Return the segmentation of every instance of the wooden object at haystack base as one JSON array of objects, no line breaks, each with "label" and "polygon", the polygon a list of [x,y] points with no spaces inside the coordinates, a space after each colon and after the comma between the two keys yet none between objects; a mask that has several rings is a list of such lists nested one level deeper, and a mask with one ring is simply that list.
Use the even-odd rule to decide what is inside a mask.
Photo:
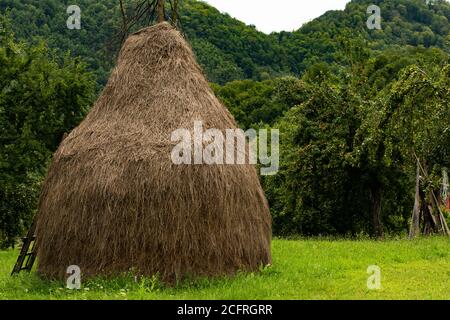
[{"label": "wooden object at haystack base", "polygon": [[35,226],[35,222],[34,220],[26,235],[22,240],[22,246],[18,257],[15,265],[10,275],[18,274],[22,271],[30,272],[34,264],[36,258],[35,243],[36,245]]}]

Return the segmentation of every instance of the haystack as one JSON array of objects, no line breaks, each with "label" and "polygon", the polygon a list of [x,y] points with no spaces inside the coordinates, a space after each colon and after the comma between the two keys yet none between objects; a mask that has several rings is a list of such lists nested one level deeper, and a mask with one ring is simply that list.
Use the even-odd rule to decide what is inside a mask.
[{"label": "haystack", "polygon": [[66,137],[54,155],[42,192],[38,209],[36,233],[37,237],[38,272],[46,277],[64,279],[68,265],[79,265],[83,277],[118,275],[127,272],[148,276],[158,274],[165,282],[187,277],[211,276],[233,274],[238,270],[256,270],[262,265],[270,263],[271,220],[266,199],[257,176],[256,169],[251,165],[175,165],[171,159],[171,152],[176,143],[171,141],[171,132],[181,128],[192,128],[195,121],[202,121],[206,129],[211,128],[223,130],[237,127],[232,116],[213,94],[190,48],[181,35],[166,22],[142,30],[130,36],[120,52],[117,65],[100,97],[84,121]]}]

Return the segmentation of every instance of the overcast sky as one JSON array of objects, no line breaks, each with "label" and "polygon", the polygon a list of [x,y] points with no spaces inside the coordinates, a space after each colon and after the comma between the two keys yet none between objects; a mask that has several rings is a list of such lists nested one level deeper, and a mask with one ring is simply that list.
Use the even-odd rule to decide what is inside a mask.
[{"label": "overcast sky", "polygon": [[329,10],[343,10],[345,6],[351,0],[202,0],[219,9],[219,11],[228,13],[231,16],[248,24],[252,24],[256,26],[258,30],[268,33],[275,31],[291,31],[296,30],[309,21],[320,16]]}]

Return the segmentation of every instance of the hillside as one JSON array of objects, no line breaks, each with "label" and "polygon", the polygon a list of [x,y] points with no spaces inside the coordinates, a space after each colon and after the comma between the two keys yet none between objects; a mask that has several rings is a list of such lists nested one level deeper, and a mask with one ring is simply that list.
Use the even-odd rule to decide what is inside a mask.
[{"label": "hillside", "polygon": [[[257,79],[288,73],[289,69],[285,52],[278,43],[268,36],[226,15],[221,14],[218,10],[202,2],[189,0],[181,2],[181,20],[183,31],[191,43],[211,82],[223,83],[236,79],[252,78]],[[113,55],[117,52],[120,42],[116,35],[120,28],[121,20],[119,9],[119,2],[115,0],[101,0],[97,1],[81,0],[77,2],[81,10],[82,30],[70,30],[66,28],[66,9],[72,2],[65,0],[0,0],[0,9],[3,13],[9,6],[14,30],[19,38],[29,39],[35,37],[42,37],[53,48],[57,48],[64,51],[69,50],[75,55],[80,55],[87,62],[98,77],[101,84],[106,82],[109,71],[112,67]]]},{"label": "hillside", "polygon": [[[449,34],[450,4],[442,0],[427,5],[425,0],[353,0],[344,11],[331,11],[305,25],[295,32],[284,32],[267,35],[258,31],[202,2],[194,0],[184,0],[180,9],[182,27],[210,81],[221,84],[238,79],[262,80],[288,74],[299,75],[317,62],[332,63],[339,60],[342,50],[340,43],[340,36],[365,38],[369,47],[375,50],[381,50],[405,45],[430,47],[435,46],[449,51]],[[0,0],[0,11],[5,12],[9,7],[14,29],[18,37],[27,39],[41,37],[53,48],[65,51],[70,50],[72,54],[81,56],[95,73],[101,86],[105,83],[113,63],[113,57],[118,47],[117,31],[121,23],[118,2],[114,0],[79,0],[78,4],[82,10],[82,30],[67,30],[65,22],[68,16],[66,9],[71,2],[67,0]],[[368,4],[378,3],[382,10],[382,30],[367,30],[366,25],[367,15],[366,11]]]},{"label": "hillside", "polygon": [[[354,0],[346,6],[345,11],[330,11],[312,21],[293,33],[284,32],[272,35],[286,50],[291,60],[290,70],[297,74],[303,72],[312,64],[323,61],[328,62],[339,61],[342,49],[339,44],[342,38],[348,39],[359,37],[364,40],[369,48],[376,51],[408,46],[419,47],[438,47],[448,52],[450,47],[450,3],[443,0],[434,1],[430,4],[425,4],[432,1],[419,0]],[[369,30],[366,25],[368,17],[367,9],[370,4],[376,4],[381,8],[382,30]]]}]

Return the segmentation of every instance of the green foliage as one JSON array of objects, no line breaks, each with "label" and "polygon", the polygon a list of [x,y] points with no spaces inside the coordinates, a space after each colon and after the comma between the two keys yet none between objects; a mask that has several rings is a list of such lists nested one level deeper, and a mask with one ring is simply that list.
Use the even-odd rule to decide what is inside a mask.
[{"label": "green foliage", "polygon": [[288,77],[258,82],[247,80],[235,81],[228,83],[224,86],[212,85],[216,95],[228,108],[234,116],[241,127],[245,129],[258,127],[262,124],[273,124],[289,109],[300,99],[307,99],[302,94],[302,88],[298,87],[299,82],[294,77]]},{"label": "green foliage", "polygon": [[[354,40],[360,37],[366,40],[367,47],[374,50],[394,49],[403,46],[426,47],[438,47],[449,52],[449,34],[450,4],[445,1],[434,1],[434,5],[427,5],[424,0],[397,0],[393,1],[355,0],[348,4],[344,11],[331,11],[305,25],[295,32],[284,32],[267,35],[217,10],[204,2],[193,0],[181,0],[180,5],[180,19],[183,32],[191,43],[200,63],[203,67],[210,81],[221,84],[234,80],[250,79],[259,81],[281,76],[292,75],[299,76],[318,63],[336,64],[342,60],[343,52],[338,40],[345,33],[347,39]],[[117,35],[120,29],[121,19],[118,0],[78,0],[77,5],[82,9],[82,30],[70,30],[66,28],[67,8],[72,2],[65,0],[0,0],[0,11],[10,7],[15,30],[19,37],[30,39],[37,37],[45,38],[51,48],[57,48],[63,52],[70,51],[73,55],[82,57],[96,75],[99,81],[98,90],[106,83],[114,58],[120,44],[120,39]],[[368,16],[367,7],[372,4],[377,4],[381,7],[382,17],[382,30],[367,30],[366,23]],[[126,0],[128,14],[135,2]]]},{"label": "green foliage", "polygon": [[[448,94],[449,82],[447,76],[448,53],[436,48],[416,48],[410,47],[374,52],[367,49],[363,38],[353,40],[346,34],[337,41],[341,49],[340,66],[319,63],[309,67],[301,80],[290,77],[257,82],[249,80],[234,81],[222,86],[213,85],[216,94],[229,109],[244,129],[268,125],[281,130],[281,170],[276,176],[263,178],[265,191],[270,203],[275,235],[302,234],[343,234],[374,233],[372,192],[380,191],[382,216],[380,220],[386,232],[406,232],[413,202],[415,164],[411,146],[424,159],[434,158],[428,161],[433,172],[437,172],[450,161],[448,149],[449,98]],[[435,76],[418,77],[418,70],[428,70]],[[435,186],[439,186],[439,176],[435,175]]]},{"label": "green foliage", "polygon": [[115,35],[120,23],[117,8],[117,1],[112,0],[104,1],[97,1],[81,0],[76,3],[82,10],[82,30],[69,30],[65,24],[69,16],[66,12],[68,6],[74,4],[67,0],[0,0],[0,10],[4,11],[9,8],[14,31],[19,38],[29,41],[34,40],[38,42],[44,40],[50,48],[58,50],[60,55],[64,55],[68,51],[74,56],[82,57],[83,60],[95,74],[100,84],[104,85],[111,69],[113,56],[109,51],[117,49],[118,44]]},{"label": "green foliage", "polygon": [[[339,61],[342,55],[342,48],[336,41],[346,30],[350,31],[346,38],[353,40],[361,37],[367,41],[368,48],[377,51],[408,46],[423,47],[439,47],[449,53],[450,49],[448,39],[450,29],[449,25],[450,15],[450,3],[444,0],[434,1],[432,5],[423,0],[397,0],[393,1],[373,0],[352,0],[346,7],[345,11],[331,11],[305,25],[294,33],[287,33],[273,34],[286,49],[291,60],[291,70],[296,73],[301,73],[309,68],[313,64],[318,61],[333,62]],[[365,24],[369,15],[366,13],[368,6],[373,4],[377,5],[381,8],[382,30],[369,30]]]},{"label": "green foliage", "polygon": [[[420,60],[400,70],[392,83],[380,92],[371,103],[377,106],[364,108],[365,119],[357,135],[358,146],[355,153],[355,160],[367,168],[371,167],[375,177],[385,184],[394,181],[396,176],[394,172],[400,172],[408,173],[411,181],[416,169],[416,159],[418,158],[436,181],[429,181],[434,189],[438,189],[442,168],[448,166],[450,159],[449,145],[450,101],[449,89],[450,85],[449,74],[448,56],[442,56],[433,51],[435,60]],[[404,183],[410,186],[411,194],[414,181]]]},{"label": "green foliage", "polygon": [[85,116],[94,98],[95,81],[91,75],[85,71],[85,64],[67,55],[60,59],[42,43],[35,46],[30,46],[22,42],[16,42],[5,18],[0,15],[0,174],[0,205],[2,209],[0,213],[0,242],[10,246],[13,236],[21,235],[23,226],[27,225],[35,207],[36,195],[39,191],[35,184],[40,182],[45,172],[50,156],[56,149],[64,134],[77,125]]},{"label": "green foliage", "polygon": [[275,127],[279,127],[281,134],[281,169],[278,175],[265,179],[266,189],[274,218],[274,227],[276,234],[305,234],[310,235],[360,232],[365,230],[363,221],[367,221],[368,198],[362,187],[361,172],[348,161],[348,155],[352,150],[352,138],[361,121],[356,98],[352,93],[328,81],[323,81],[317,84],[300,83],[309,99],[290,109],[286,115]]},{"label": "green foliage", "polygon": [[[276,42],[268,36],[258,31],[253,26],[247,26],[226,14],[222,14],[216,9],[201,1],[186,0],[181,2],[181,21],[183,31],[191,42],[200,62],[204,62],[202,57],[217,59],[222,59],[222,66],[237,68],[239,77],[234,79],[230,77],[219,79],[210,76],[218,70],[210,69],[208,64],[203,63],[206,73],[211,81],[216,80],[220,85],[230,80],[245,79],[263,80],[276,75],[289,73],[289,63],[282,44]],[[223,53],[217,56],[208,56],[205,50],[205,43],[209,43],[207,49]],[[225,70],[218,71],[225,75]],[[195,41],[201,38],[201,42]],[[198,46],[200,42],[204,46]]]},{"label": "green foliage", "polygon": [[[402,59],[406,51],[387,51],[379,55],[369,56],[351,52],[359,46],[349,45],[349,56],[354,63],[332,74],[325,68],[318,67],[310,69],[296,87],[305,90],[299,97],[306,96],[307,100],[299,99],[283,118],[273,125],[281,131],[281,169],[276,176],[264,178],[264,183],[274,219],[274,232],[279,235],[300,234],[316,235],[320,234],[373,233],[376,227],[367,222],[373,221],[374,205],[381,206],[382,215],[380,221],[387,232],[405,232],[413,203],[415,167],[414,151],[423,159],[437,172],[449,162],[448,144],[449,104],[448,56],[436,49],[408,51],[411,55]],[[375,191],[381,194],[381,201],[377,204],[372,196]],[[437,77],[430,76],[420,68],[424,68]]]},{"label": "green foliage", "polygon": [[[180,4],[180,15],[183,32],[191,43],[200,63],[204,68],[210,81],[222,84],[232,80],[249,78],[257,80],[261,80],[272,76],[288,73],[288,63],[281,44],[277,44],[268,36],[226,15],[222,14],[216,9],[202,2],[193,0],[182,0]],[[118,0],[100,0],[94,2],[90,0],[80,0],[76,3],[81,9],[81,30],[69,30],[66,26],[66,21],[69,16],[66,12],[67,7],[73,3],[67,0],[0,0],[0,10],[4,10],[9,7],[14,23],[14,29],[20,38],[26,38],[30,40],[35,37],[44,38],[51,48],[57,48],[63,52],[70,51],[73,55],[82,57],[88,64],[90,69],[95,73],[99,81],[99,89],[106,83],[115,55],[120,45],[120,38],[118,34],[120,30],[121,18]],[[129,14],[136,2],[126,1],[126,9]],[[135,30],[143,26],[143,23],[132,28]]]},{"label": "green foliage", "polygon": [[238,79],[243,79],[246,77],[242,69],[227,55],[215,46],[210,43],[210,42],[199,39],[199,40],[194,39],[191,43],[197,54],[197,60],[199,64],[203,66],[204,70],[208,70],[208,79],[213,83],[226,83]]},{"label": "green foliage", "polygon": [[37,200],[38,191],[38,184],[28,184],[30,185],[19,184],[15,185],[3,185],[0,188],[0,248],[14,247],[18,235],[22,235],[24,231],[28,229],[31,223]]},{"label": "green foliage", "polygon": [[450,164],[450,109],[449,105],[450,97],[450,64],[424,70],[415,65],[404,70],[401,75],[399,80],[392,89],[392,94],[387,102],[387,109],[392,115],[389,123],[392,128],[392,135],[403,138],[395,145],[416,154],[432,168],[436,165],[447,168]]}]

